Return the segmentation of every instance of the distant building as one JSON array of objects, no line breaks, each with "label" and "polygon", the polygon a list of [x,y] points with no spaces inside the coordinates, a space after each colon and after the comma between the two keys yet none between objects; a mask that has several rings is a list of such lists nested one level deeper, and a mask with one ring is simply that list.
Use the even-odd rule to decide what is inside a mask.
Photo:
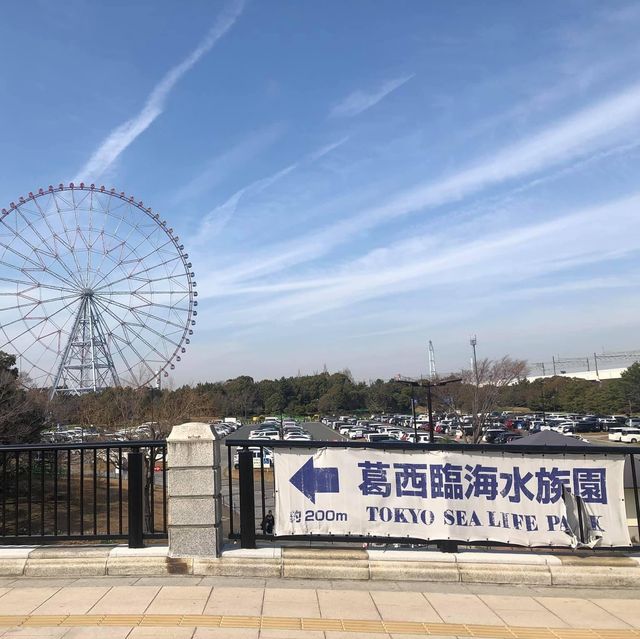
[{"label": "distant building", "polygon": [[528,376],[527,381],[534,381],[538,379],[548,379],[557,376],[572,378],[576,378],[593,381],[600,381],[612,379],[617,379],[621,377],[622,373],[626,371],[628,367],[624,367],[620,368],[604,369],[573,372],[567,372],[560,370],[557,371],[556,375],[551,374],[543,375]]}]

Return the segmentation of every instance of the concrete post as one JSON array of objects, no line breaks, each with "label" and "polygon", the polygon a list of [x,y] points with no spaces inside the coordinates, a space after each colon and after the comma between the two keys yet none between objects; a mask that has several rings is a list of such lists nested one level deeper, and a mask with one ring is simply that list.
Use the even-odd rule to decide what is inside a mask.
[{"label": "concrete post", "polygon": [[169,547],[169,555],[173,557],[188,556],[219,556],[222,544],[222,517],[220,451],[220,444],[216,433],[208,423],[191,422],[175,426],[167,439],[167,480]]}]

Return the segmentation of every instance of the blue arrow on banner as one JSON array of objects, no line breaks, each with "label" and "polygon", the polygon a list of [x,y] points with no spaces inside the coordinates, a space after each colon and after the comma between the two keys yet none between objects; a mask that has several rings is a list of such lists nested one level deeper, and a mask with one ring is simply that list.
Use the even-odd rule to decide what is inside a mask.
[{"label": "blue arrow on banner", "polygon": [[310,457],[302,466],[290,479],[290,483],[315,504],[315,497],[317,493],[339,493],[339,479],[338,468],[334,467],[326,468],[315,468],[313,462],[313,457]]}]

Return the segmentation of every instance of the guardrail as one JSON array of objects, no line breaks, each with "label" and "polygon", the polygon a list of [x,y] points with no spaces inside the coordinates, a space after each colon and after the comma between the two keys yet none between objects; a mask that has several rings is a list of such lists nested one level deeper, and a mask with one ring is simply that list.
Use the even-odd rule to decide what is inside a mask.
[{"label": "guardrail", "polygon": [[[268,478],[265,471],[273,471],[275,464],[275,455],[266,467],[264,450],[302,448],[309,449],[332,448],[353,448],[385,450],[407,450],[505,453],[543,456],[552,454],[573,455],[600,455],[626,458],[625,476],[630,478],[631,501],[633,505],[632,519],[636,519],[636,533],[632,550],[640,550],[640,447],[599,446],[595,445],[589,447],[570,445],[562,446],[526,445],[510,446],[491,444],[415,444],[407,442],[389,443],[380,443],[360,441],[325,441],[235,440],[227,438],[228,479],[229,539],[240,539],[242,547],[254,548],[256,539],[274,541],[274,537],[264,532],[258,532],[270,506],[275,500],[275,488],[272,472]],[[470,542],[443,540],[430,540],[404,537],[396,538],[388,537],[345,535],[315,535],[277,536],[277,540],[291,540],[398,544],[437,545],[439,549],[448,552],[456,552],[459,545],[498,547],[513,546],[493,541],[489,542]],[[258,493],[255,489],[254,473],[259,473],[259,505],[255,504]],[[585,535],[582,525],[581,499],[578,503],[582,541]],[[238,450],[238,467],[234,468],[233,447]],[[235,512],[239,500],[239,529],[236,529]],[[593,550],[619,550],[628,552],[630,548],[597,548]],[[254,453],[259,448],[258,463],[254,465]],[[233,491],[237,480],[238,491]]]},{"label": "guardrail", "polygon": [[142,547],[145,539],[166,538],[167,532],[166,441],[99,442],[76,444],[45,444],[0,446],[0,543],[23,544],[81,540],[127,540],[130,547]]}]

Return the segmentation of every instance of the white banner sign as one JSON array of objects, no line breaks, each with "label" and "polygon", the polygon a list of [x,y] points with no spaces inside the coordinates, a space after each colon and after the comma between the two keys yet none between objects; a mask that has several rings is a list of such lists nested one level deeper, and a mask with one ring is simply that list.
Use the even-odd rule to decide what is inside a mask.
[{"label": "white banner sign", "polygon": [[442,451],[397,451],[351,448],[324,448],[320,449],[275,449],[276,535],[303,535],[320,534],[406,537],[425,540],[493,541],[529,546],[579,546],[581,519],[584,543],[593,546],[627,546],[631,544],[626,521],[623,485],[624,460],[584,455],[526,455],[514,453],[469,453]]}]

